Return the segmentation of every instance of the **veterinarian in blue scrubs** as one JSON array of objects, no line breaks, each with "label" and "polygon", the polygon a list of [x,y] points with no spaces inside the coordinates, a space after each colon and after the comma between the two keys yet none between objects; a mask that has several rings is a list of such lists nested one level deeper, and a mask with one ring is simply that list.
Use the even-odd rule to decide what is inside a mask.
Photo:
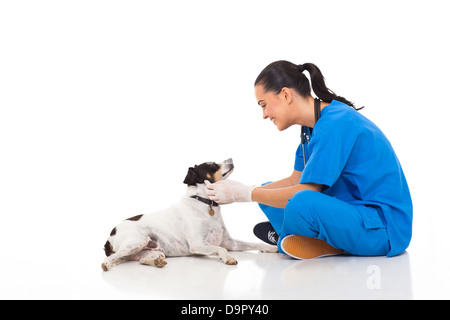
[{"label": "veterinarian in blue scrubs", "polygon": [[[277,61],[267,66],[255,80],[255,92],[258,103],[262,108],[264,119],[271,119],[281,132],[293,125],[302,125],[300,143],[296,150],[293,174],[287,178],[258,187],[245,185],[229,179],[206,186],[209,198],[222,204],[240,201],[256,201],[270,221],[255,227],[255,234],[266,242],[278,245],[279,251],[299,259],[313,258],[346,252],[351,254],[365,256],[384,255],[391,257],[402,253],[409,245],[412,234],[412,202],[406,179],[398,159],[389,141],[377,126],[358,112],[352,103],[327,88],[322,74],[318,67],[311,63],[296,65],[287,61]],[[304,75],[305,70],[309,72],[311,81]],[[311,87],[318,98],[314,99],[311,94]]]}]

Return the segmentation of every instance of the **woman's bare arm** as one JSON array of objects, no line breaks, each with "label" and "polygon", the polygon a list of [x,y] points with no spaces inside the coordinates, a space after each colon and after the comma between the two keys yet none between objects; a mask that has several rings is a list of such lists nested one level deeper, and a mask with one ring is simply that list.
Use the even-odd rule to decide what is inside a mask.
[{"label": "woman's bare arm", "polygon": [[261,187],[255,188],[252,193],[252,200],[256,202],[274,207],[281,208],[285,208],[286,205],[289,199],[293,197],[296,193],[303,190],[320,191],[324,188],[322,185],[311,183],[302,183],[291,186],[274,189],[269,189]]}]

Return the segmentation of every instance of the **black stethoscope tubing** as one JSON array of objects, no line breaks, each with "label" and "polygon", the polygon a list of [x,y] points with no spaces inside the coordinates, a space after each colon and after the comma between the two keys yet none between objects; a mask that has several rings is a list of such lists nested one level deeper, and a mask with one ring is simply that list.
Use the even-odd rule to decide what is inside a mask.
[{"label": "black stethoscope tubing", "polygon": [[[306,139],[309,145],[311,128],[309,131],[307,126],[302,126],[301,129],[301,138],[302,150],[303,154],[304,168],[306,167],[305,147]],[[314,105],[315,124],[319,120],[321,115],[320,110],[320,99],[315,98]]]}]

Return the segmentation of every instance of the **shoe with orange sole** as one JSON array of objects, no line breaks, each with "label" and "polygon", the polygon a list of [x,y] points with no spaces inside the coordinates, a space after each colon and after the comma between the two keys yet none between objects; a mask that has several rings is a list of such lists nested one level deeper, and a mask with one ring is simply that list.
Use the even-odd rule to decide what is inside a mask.
[{"label": "shoe with orange sole", "polygon": [[299,235],[289,235],[282,239],[281,243],[281,247],[286,254],[294,258],[299,259],[312,259],[326,256],[337,255],[344,253],[344,250],[334,248],[326,242],[322,240],[303,236]]}]

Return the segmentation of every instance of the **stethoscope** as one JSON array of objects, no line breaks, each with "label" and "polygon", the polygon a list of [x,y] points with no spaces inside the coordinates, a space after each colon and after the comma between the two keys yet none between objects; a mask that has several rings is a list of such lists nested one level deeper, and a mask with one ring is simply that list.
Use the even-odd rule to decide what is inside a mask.
[{"label": "stethoscope", "polygon": [[[307,127],[302,125],[301,130],[301,138],[302,150],[303,154],[304,168],[306,167],[305,146],[305,144],[310,142],[310,137],[312,129],[312,128]],[[314,102],[314,106],[315,124],[319,120],[321,115],[320,110],[320,99],[315,98]]]}]

